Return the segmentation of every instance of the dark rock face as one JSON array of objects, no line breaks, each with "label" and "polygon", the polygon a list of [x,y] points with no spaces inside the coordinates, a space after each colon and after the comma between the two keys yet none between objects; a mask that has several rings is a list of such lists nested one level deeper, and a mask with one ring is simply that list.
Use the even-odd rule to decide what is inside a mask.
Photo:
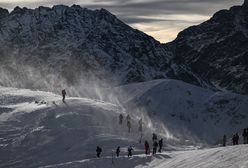
[{"label": "dark rock face", "polygon": [[197,26],[193,26],[181,32],[176,39],[176,40],[169,44],[172,49],[175,56],[175,64],[183,64],[196,74],[201,78],[209,81],[218,88],[231,90],[238,93],[247,94],[248,92],[248,15],[247,0],[246,0],[243,6],[235,6],[228,10],[223,10],[218,12],[209,20]]},{"label": "dark rock face", "polygon": [[176,40],[167,44],[162,44],[140,31],[133,29],[119,20],[113,15],[104,9],[92,11],[76,5],[70,7],[61,5],[55,6],[51,8],[44,7],[40,7],[33,10],[25,8],[16,7],[11,13],[4,9],[0,9],[0,85],[31,88],[41,88],[45,85],[55,85],[62,81],[69,85],[80,84],[80,80],[89,81],[101,81],[100,83],[105,85],[109,83],[116,85],[146,81],[154,79],[169,78],[176,79],[200,86],[205,87],[231,90],[238,93],[247,94],[248,90],[248,15],[247,0],[246,0],[242,6],[235,6],[228,10],[223,10],[218,12],[209,20],[197,26],[193,26],[179,33]]},{"label": "dark rock face", "polygon": [[[9,14],[7,10],[3,9],[0,10],[0,56],[2,72],[5,72],[4,76],[8,76],[8,78],[0,78],[0,83],[6,85],[13,84],[12,79],[24,82],[23,86],[28,85],[25,82],[38,74],[27,76],[27,67],[31,68],[33,72],[39,71],[39,74],[46,77],[50,73],[64,78],[70,83],[74,83],[81,77],[87,80],[99,79],[103,81],[110,81],[114,84],[120,84],[150,80],[156,78],[166,78],[166,72],[172,71],[169,65],[170,60],[172,57],[171,51],[167,50],[157,41],[143,33],[128,26],[119,20],[113,15],[104,9],[92,11],[76,5],[69,7],[60,5],[50,8],[44,7],[40,7],[34,10],[30,9],[17,7]],[[29,79],[23,81],[24,77]]]}]

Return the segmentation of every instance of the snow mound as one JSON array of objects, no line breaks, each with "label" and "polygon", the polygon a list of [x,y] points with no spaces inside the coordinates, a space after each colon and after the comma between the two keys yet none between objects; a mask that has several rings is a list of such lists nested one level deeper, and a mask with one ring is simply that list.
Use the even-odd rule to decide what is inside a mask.
[{"label": "snow mound", "polygon": [[[120,113],[126,115],[117,105],[106,102],[83,98],[71,97],[66,99],[66,103],[62,103],[61,97],[52,93],[37,91],[33,91],[25,89],[5,88],[0,88],[0,152],[1,158],[0,167],[34,167],[68,161],[79,159],[95,158],[95,149],[97,145],[103,147],[103,156],[107,156],[111,154],[113,149],[118,145],[124,148],[130,145],[139,147],[140,134],[138,131],[138,122],[132,121],[131,133],[127,133],[126,120],[123,121],[123,125],[119,125],[118,117]],[[147,134],[151,135],[150,131],[144,132],[144,138]]]}]

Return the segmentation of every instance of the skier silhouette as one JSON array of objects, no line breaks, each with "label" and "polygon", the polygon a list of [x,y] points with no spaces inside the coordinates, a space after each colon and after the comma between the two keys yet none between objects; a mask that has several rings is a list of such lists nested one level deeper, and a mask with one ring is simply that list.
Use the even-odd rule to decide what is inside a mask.
[{"label": "skier silhouette", "polygon": [[133,148],[130,146],[128,149],[128,157],[131,157],[132,155]]},{"label": "skier silhouette", "polygon": [[159,150],[158,150],[161,154],[163,145],[163,141],[162,137],[159,141]]},{"label": "skier silhouette", "polygon": [[127,121],[128,132],[130,133],[131,129],[131,122],[129,121]]},{"label": "skier silhouette", "polygon": [[145,147],[145,153],[147,156],[150,152],[150,149],[149,144],[146,140],[144,145]]},{"label": "skier silhouette", "polygon": [[121,113],[119,116],[119,124],[122,125],[123,119],[123,115]]},{"label": "skier silhouette", "polygon": [[153,154],[154,156],[157,152],[157,150],[158,144],[156,140],[153,144]]},{"label": "skier silhouette", "polygon": [[245,130],[244,128],[243,133],[242,135],[244,140],[244,144],[247,144],[247,138],[248,134],[247,136],[248,133],[246,128]]},{"label": "skier silhouette", "polygon": [[223,138],[223,147],[227,146],[226,145],[226,138],[227,140],[226,135],[224,135]]},{"label": "skier silhouette", "polygon": [[247,135],[246,138],[246,144],[248,144],[248,128],[246,128]]},{"label": "skier silhouette", "polygon": [[139,122],[139,132],[142,132],[142,119],[140,119]]},{"label": "skier silhouette", "polygon": [[119,157],[120,151],[120,146],[118,146],[116,150],[116,156]]},{"label": "skier silhouette", "polygon": [[126,118],[127,121],[130,121],[131,119],[130,115],[128,114]]},{"label": "skier silhouette", "polygon": [[152,139],[154,141],[152,142],[157,141],[157,136],[154,132],[152,135]]},{"label": "skier silhouette", "polygon": [[65,100],[66,92],[64,88],[62,91],[62,98],[63,96],[62,100],[65,104]]},{"label": "skier silhouette", "polygon": [[98,159],[99,158],[102,151],[102,150],[98,145],[96,149],[97,155]]}]

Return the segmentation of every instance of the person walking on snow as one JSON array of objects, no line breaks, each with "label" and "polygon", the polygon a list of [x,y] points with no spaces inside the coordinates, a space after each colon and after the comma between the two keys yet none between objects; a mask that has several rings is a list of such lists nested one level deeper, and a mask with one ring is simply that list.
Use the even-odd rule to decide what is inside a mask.
[{"label": "person walking on snow", "polygon": [[226,135],[224,135],[223,138],[223,147],[227,146],[226,145]]},{"label": "person walking on snow", "polygon": [[247,135],[246,138],[246,144],[248,144],[248,128],[246,128]]},{"label": "person walking on snow", "polygon": [[154,156],[157,152],[157,150],[158,144],[156,140],[153,144],[153,154]]},{"label": "person walking on snow", "polygon": [[63,96],[62,100],[65,104],[65,100],[66,92],[64,88],[62,91],[62,98]]},{"label": "person walking on snow", "polygon": [[123,119],[123,115],[121,113],[119,116],[119,124],[122,125]]},{"label": "person walking on snow", "polygon": [[139,132],[142,132],[142,117],[139,121]]},{"label": "person walking on snow", "polygon": [[236,145],[239,145],[239,136],[237,132],[236,135]]},{"label": "person walking on snow", "polygon": [[154,132],[152,135],[152,139],[154,141],[152,142],[157,141],[157,136]]},{"label": "person walking on snow", "polygon": [[158,150],[161,154],[163,145],[163,141],[162,137],[159,141],[159,150]]},{"label": "person walking on snow", "polygon": [[133,148],[130,146],[128,149],[128,157],[131,157],[132,155]]},{"label": "person walking on snow", "polygon": [[232,139],[233,141],[233,145],[238,145],[239,143],[239,136],[237,132],[235,135],[234,134]]},{"label": "person walking on snow", "polygon": [[102,151],[102,150],[98,145],[96,149],[97,157],[99,158]]},{"label": "person walking on snow", "polygon": [[131,118],[129,114],[128,114],[126,118],[127,122],[131,120]]},{"label": "person walking on snow", "polygon": [[120,146],[118,146],[116,150],[116,156],[119,157],[120,151]]},{"label": "person walking on snow", "polygon": [[150,149],[149,144],[146,140],[144,145],[145,147],[145,153],[146,155],[150,154]]},{"label": "person walking on snow", "polygon": [[127,121],[128,132],[130,133],[131,129],[131,122],[129,121]]},{"label": "person walking on snow", "polygon": [[248,134],[247,136],[248,133],[246,128],[245,130],[244,128],[243,132],[242,137],[243,135],[244,143],[245,144],[247,144],[247,140],[246,142],[247,138]]}]

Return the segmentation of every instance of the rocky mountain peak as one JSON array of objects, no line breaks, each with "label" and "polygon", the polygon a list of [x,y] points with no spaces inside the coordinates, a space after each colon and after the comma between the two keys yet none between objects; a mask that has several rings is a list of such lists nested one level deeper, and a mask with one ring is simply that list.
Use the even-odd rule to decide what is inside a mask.
[{"label": "rocky mountain peak", "polygon": [[4,9],[0,7],[0,19],[6,17],[9,13],[10,12],[6,9]]},{"label": "rocky mountain peak", "polygon": [[[164,48],[160,43],[144,33],[134,29],[124,23],[115,16],[105,9],[91,10],[75,5],[71,6],[57,5],[51,8],[47,7],[39,7],[35,9],[30,9],[17,7],[1,21],[0,44],[0,70],[5,71],[9,74],[18,74],[12,78],[18,77],[20,82],[25,88],[30,88],[30,84],[23,80],[25,78],[30,78],[28,72],[19,70],[26,66],[31,67],[36,71],[42,71],[41,74],[53,73],[57,76],[60,76],[71,84],[76,83],[80,77],[90,81],[90,78],[105,80],[106,82],[111,81],[115,85],[151,80],[152,79],[165,78],[169,76],[176,78],[177,76],[169,63],[172,56],[170,51]],[[7,81],[11,81],[11,75],[6,80],[2,80],[0,75],[0,84],[9,86]],[[9,63],[14,61],[12,59],[17,60],[17,66],[13,68]]]},{"label": "rocky mountain peak", "polygon": [[211,19],[199,25],[190,27],[179,34],[176,40],[172,42],[174,49],[175,60],[184,64],[194,72],[203,78],[208,80],[218,88],[224,88],[228,90],[231,90],[237,93],[248,94],[248,68],[247,59],[248,51],[246,46],[248,46],[248,22],[247,18],[248,0],[245,0],[243,6],[236,6],[232,7],[228,10],[222,10],[213,15]]}]

